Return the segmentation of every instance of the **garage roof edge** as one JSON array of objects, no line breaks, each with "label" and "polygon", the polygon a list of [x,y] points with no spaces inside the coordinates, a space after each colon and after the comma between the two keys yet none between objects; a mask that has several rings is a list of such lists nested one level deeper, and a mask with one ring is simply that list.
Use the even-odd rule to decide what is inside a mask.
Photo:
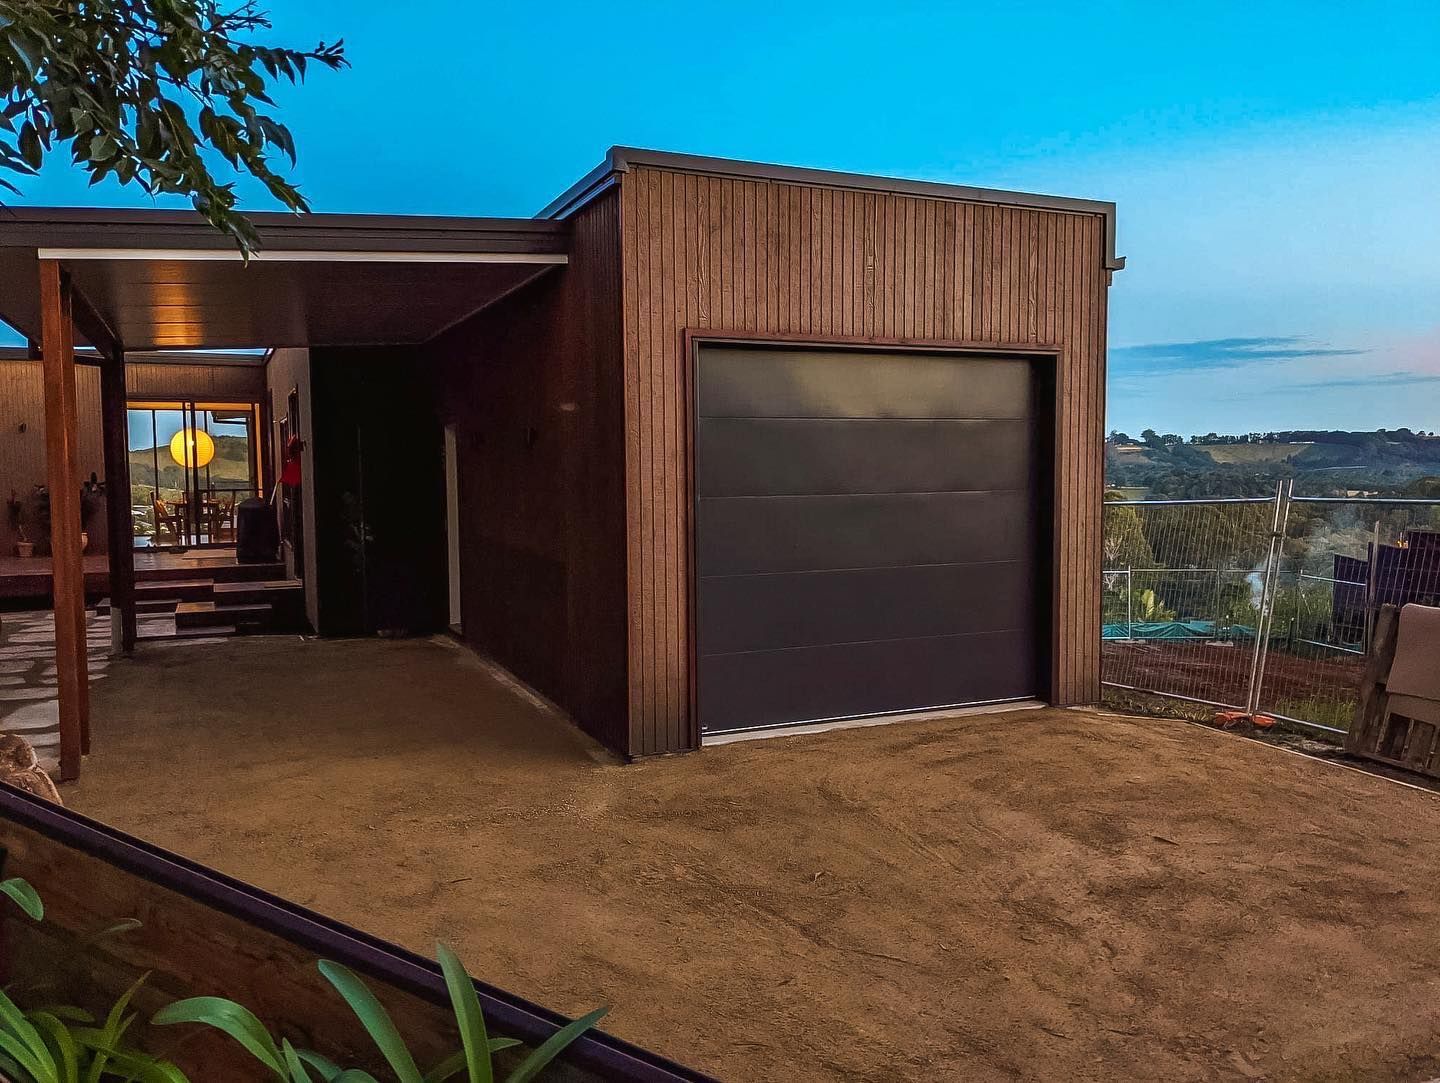
[{"label": "garage roof edge", "polygon": [[946,183],[869,175],[617,146],[611,148],[603,161],[538,213],[537,219],[558,219],[570,216],[613,185],[618,175],[640,166],[684,172],[885,193],[1102,216],[1105,223],[1104,268],[1109,272],[1125,268],[1125,257],[1116,255],[1116,206],[1115,202],[984,188]]}]

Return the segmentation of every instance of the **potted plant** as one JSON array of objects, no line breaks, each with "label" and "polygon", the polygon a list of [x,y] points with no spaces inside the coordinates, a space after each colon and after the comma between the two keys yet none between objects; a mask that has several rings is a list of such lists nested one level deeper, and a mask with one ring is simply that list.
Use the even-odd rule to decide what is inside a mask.
[{"label": "potted plant", "polygon": [[97,474],[92,471],[90,477],[82,486],[80,496],[81,530],[82,552],[88,549],[89,541],[88,528],[95,515],[105,502],[105,483],[98,480]]},{"label": "potted plant", "polygon": [[15,550],[17,557],[28,558],[34,555],[35,544],[28,536],[26,528],[25,504],[13,489],[7,500],[7,518],[11,531],[16,535]]},{"label": "potted plant", "polygon": [[[89,545],[88,526],[105,501],[105,483],[98,480],[98,475],[93,471],[89,478],[80,488],[79,510],[82,551]],[[37,484],[32,495],[34,525],[38,527],[37,534],[49,544],[51,540],[51,498],[47,486]]]}]

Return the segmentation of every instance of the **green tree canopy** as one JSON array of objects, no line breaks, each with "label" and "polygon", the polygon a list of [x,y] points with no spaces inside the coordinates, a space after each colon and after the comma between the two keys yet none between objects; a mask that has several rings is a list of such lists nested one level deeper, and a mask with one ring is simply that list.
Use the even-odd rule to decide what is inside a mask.
[{"label": "green tree canopy", "polygon": [[[206,151],[214,151],[236,173],[256,177],[288,209],[304,212],[309,206],[300,191],[272,168],[276,151],[294,164],[296,151],[290,132],[273,116],[274,104],[266,88],[278,80],[302,81],[311,62],[336,70],[347,65],[341,41],[304,51],[253,43],[249,36],[272,27],[266,15],[249,2],[227,11],[208,0],[0,0],[0,170],[32,176],[59,144],[69,144],[73,162],[90,173],[92,185],[109,176],[152,193],[183,194],[214,227],[233,238],[247,255],[259,245],[253,226],[236,209],[234,182],[215,178]],[[19,191],[1,172],[0,186]]]}]

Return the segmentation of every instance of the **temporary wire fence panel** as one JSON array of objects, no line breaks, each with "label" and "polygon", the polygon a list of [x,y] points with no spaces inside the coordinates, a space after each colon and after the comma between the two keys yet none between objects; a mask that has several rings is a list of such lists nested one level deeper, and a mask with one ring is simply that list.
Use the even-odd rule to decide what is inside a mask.
[{"label": "temporary wire fence panel", "polygon": [[1110,686],[1157,693],[1224,707],[1245,708],[1255,656],[1267,557],[1273,534],[1276,500],[1256,499],[1106,503],[1104,510],[1104,546],[1102,678]]},{"label": "temporary wire fence panel", "polygon": [[1103,680],[1107,686],[1233,709],[1260,711],[1321,731],[1343,734],[1353,714],[1375,617],[1381,604],[1440,604],[1440,500],[1294,497],[1286,488],[1273,498],[1170,501],[1107,502],[1104,508],[1104,568],[1102,588]]},{"label": "temporary wire fence panel", "polygon": [[1266,713],[1339,733],[1348,728],[1358,700],[1360,681],[1380,605],[1440,604],[1440,501],[1373,498],[1294,498],[1289,501],[1286,539],[1278,565],[1270,648],[1258,690],[1257,705]]}]

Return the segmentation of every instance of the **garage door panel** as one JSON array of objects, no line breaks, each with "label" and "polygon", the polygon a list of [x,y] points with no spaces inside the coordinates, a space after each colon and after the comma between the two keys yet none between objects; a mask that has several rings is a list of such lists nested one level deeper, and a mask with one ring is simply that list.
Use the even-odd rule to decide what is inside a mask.
[{"label": "garage door panel", "polygon": [[700,418],[696,427],[697,494],[701,497],[741,495],[846,494],[1024,489],[1033,483],[1035,432],[1029,419],[939,419],[935,420]]},{"label": "garage door panel", "polygon": [[703,653],[717,654],[841,643],[1001,631],[1031,624],[1034,599],[1033,567],[1026,561],[705,578],[698,581],[698,622],[703,631]]},{"label": "garage door panel", "polygon": [[700,701],[701,731],[717,731],[946,706],[1029,697],[1036,691],[1036,661],[1031,634],[1021,631],[841,645],[701,657],[698,672],[704,693]]},{"label": "garage door panel", "polygon": [[1034,525],[1029,494],[1022,492],[999,493],[943,493],[797,497],[724,497],[699,500],[697,512],[697,558],[703,576],[978,562],[1033,558]]},{"label": "garage door panel", "polygon": [[884,354],[849,351],[709,348],[701,350],[696,385],[697,415],[711,417],[1007,418],[1032,416],[1036,410],[1030,362],[1018,360],[900,353]]},{"label": "garage door panel", "polygon": [[1041,533],[1041,426],[1045,414],[1030,361],[903,351],[705,347],[697,359],[694,424],[697,699],[701,727],[710,732],[1028,697],[1040,688]]}]

